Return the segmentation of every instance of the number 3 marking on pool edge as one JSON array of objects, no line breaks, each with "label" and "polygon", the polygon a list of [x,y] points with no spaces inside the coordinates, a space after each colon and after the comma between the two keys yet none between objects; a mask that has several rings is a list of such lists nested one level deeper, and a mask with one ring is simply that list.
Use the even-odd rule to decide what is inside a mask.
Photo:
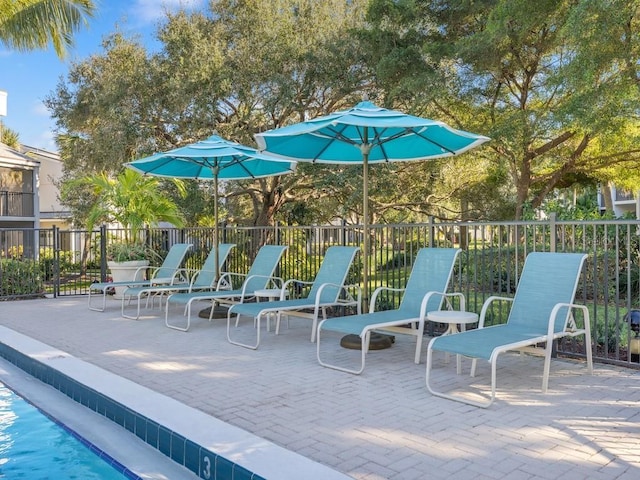
[{"label": "number 3 marking on pool edge", "polygon": [[210,479],[211,477],[211,461],[208,456],[207,458],[206,455],[203,459],[205,466],[203,473],[205,479]]}]

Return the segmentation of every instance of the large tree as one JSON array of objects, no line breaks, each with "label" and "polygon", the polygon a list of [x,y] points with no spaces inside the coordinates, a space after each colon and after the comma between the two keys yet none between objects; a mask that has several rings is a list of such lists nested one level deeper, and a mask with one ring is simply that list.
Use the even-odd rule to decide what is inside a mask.
[{"label": "large tree", "polygon": [[92,0],[0,0],[0,42],[19,50],[26,50],[45,49],[51,43],[60,58],[65,56],[67,48],[73,44],[73,35],[82,26],[86,24],[87,18],[92,16],[95,8]]},{"label": "large tree", "polygon": [[[223,1],[210,3],[210,14],[181,12],[169,15],[157,34],[161,45],[157,53],[150,54],[138,43],[116,34],[104,41],[105,52],[75,65],[46,102],[56,120],[65,172],[69,179],[91,172],[106,170],[116,173],[126,161],[201,139],[216,131],[224,137],[251,145],[257,132],[328,112],[356,101],[368,81],[358,50],[349,35],[350,28],[363,25],[365,1],[343,1],[281,0],[277,9],[269,2],[255,0],[243,2]],[[315,171],[304,175],[267,178],[251,183],[230,181],[225,192],[227,197],[242,196],[248,200],[251,222],[261,225],[268,224],[286,203],[318,194],[313,187]]]},{"label": "large tree", "polygon": [[[608,90],[613,83],[616,87],[615,93],[623,98],[636,99],[640,99],[640,14],[640,0],[581,0],[571,13],[565,31],[566,36],[576,45],[576,53],[570,77],[577,84],[590,83],[594,77]],[[640,148],[637,141],[640,135],[640,122],[637,108],[618,110],[618,103],[613,103],[612,115],[617,115],[623,126],[616,134],[599,140],[598,147],[604,155],[628,156],[633,159],[637,156],[626,153]],[[637,193],[640,189],[640,162],[633,161],[617,163],[597,169],[596,174],[603,187],[603,193],[607,191],[607,183],[612,182],[618,187]]]},{"label": "large tree", "polygon": [[[386,0],[373,0],[370,15],[374,27],[365,37],[376,53],[371,58],[389,101],[419,103],[445,120],[488,135],[494,139],[488,144],[495,173],[506,169],[510,178],[516,218],[521,218],[525,204],[538,208],[554,189],[589,180],[599,169],[615,164],[636,162],[640,156],[637,148],[638,132],[634,126],[638,93],[628,87],[630,78],[615,58],[601,56],[585,70],[587,59],[598,57],[595,41],[590,45],[579,41],[569,27],[577,23],[578,11],[600,4],[619,3],[564,0],[480,0],[469,2],[464,0],[393,2]],[[612,31],[624,33],[625,27],[635,28],[623,14],[610,19]],[[623,46],[622,35],[613,42],[621,54]],[[634,15],[638,2],[632,1],[636,6],[625,11]],[[637,65],[637,54],[626,57]]]}]

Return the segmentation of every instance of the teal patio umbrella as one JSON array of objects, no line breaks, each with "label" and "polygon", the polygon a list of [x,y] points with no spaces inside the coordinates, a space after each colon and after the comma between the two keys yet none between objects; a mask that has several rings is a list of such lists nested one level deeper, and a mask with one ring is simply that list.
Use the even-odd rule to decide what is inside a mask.
[{"label": "teal patio umbrella", "polygon": [[159,177],[204,180],[212,180],[214,184],[214,241],[216,248],[215,266],[219,269],[218,248],[219,243],[218,232],[218,212],[219,180],[248,180],[291,173],[295,170],[296,162],[275,157],[269,154],[260,152],[253,148],[224,139],[214,134],[206,139],[195,143],[156,154],[125,164],[126,167],[133,169],[145,175],[150,175]]},{"label": "teal patio umbrella", "polygon": [[256,140],[260,149],[284,159],[315,163],[342,164],[363,164],[363,230],[364,234],[363,263],[363,279],[366,299],[368,297],[368,257],[369,251],[368,224],[368,163],[427,160],[457,155],[488,141],[488,137],[454,129],[442,122],[409,115],[402,112],[379,107],[368,101],[363,101],[352,108],[307,121],[257,134]]}]

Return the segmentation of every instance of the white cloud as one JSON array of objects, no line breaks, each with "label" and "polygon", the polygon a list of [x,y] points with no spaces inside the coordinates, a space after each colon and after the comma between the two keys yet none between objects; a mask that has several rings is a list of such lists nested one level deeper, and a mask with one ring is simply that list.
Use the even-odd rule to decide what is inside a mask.
[{"label": "white cloud", "polygon": [[40,148],[44,149],[48,151],[55,152],[57,151],[57,146],[54,137],[54,133],[50,130],[48,130],[40,133]]},{"label": "white cloud", "polygon": [[33,105],[32,112],[35,115],[44,117],[48,117],[50,116],[50,112],[49,111],[46,107],[43,102],[39,101]]},{"label": "white cloud", "polygon": [[136,0],[132,8],[135,18],[139,19],[142,23],[153,23],[163,18],[167,12],[174,12],[181,9],[194,10],[203,8],[205,4],[205,0]]}]

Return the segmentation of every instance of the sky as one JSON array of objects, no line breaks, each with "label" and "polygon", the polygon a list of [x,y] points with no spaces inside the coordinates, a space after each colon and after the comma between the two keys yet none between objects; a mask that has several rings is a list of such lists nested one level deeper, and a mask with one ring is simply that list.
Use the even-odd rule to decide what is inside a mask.
[{"label": "sky", "polygon": [[93,0],[96,7],[93,17],[88,18],[88,25],[83,27],[74,37],[74,46],[68,49],[66,59],[60,60],[51,48],[41,51],[25,52],[11,51],[5,44],[0,44],[0,90],[7,92],[7,116],[0,119],[5,126],[18,133],[20,143],[53,152],[57,151],[54,139],[54,130],[55,124],[43,102],[45,98],[53,93],[61,77],[66,78],[70,65],[102,52],[101,43],[105,36],[116,31],[120,31],[127,36],[138,36],[149,50],[153,50],[155,45],[155,34],[167,11],[174,12],[181,8],[192,9],[203,9],[208,5],[208,0]]}]

